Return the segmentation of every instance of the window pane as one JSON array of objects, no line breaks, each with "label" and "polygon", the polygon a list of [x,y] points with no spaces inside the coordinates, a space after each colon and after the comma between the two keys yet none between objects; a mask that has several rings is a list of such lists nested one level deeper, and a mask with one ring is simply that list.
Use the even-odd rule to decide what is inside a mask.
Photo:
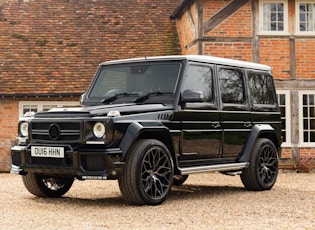
[{"label": "window pane", "polygon": [[303,109],[303,117],[308,117],[308,109],[309,108],[305,107]]},{"label": "window pane", "polygon": [[286,136],[287,134],[286,129],[287,127],[286,122],[288,118],[286,116],[286,106],[291,106],[288,104],[286,104],[286,95],[284,94],[279,94],[277,95],[280,109],[281,113],[281,130],[282,134],[283,142],[285,142],[289,141]]},{"label": "window pane", "polygon": [[308,105],[308,100],[307,95],[303,95],[303,105]]},{"label": "window pane", "polygon": [[205,100],[205,102],[213,102],[213,82],[212,78],[213,78],[212,74],[213,70],[209,67],[201,66],[196,66],[192,65],[191,67],[190,65],[185,82],[183,91],[184,90],[199,91],[203,93]]},{"label": "window pane", "polygon": [[272,79],[270,75],[269,75],[250,73],[248,76],[250,94],[251,96],[251,102],[254,104],[265,104],[274,105],[275,103],[273,89]]},{"label": "window pane", "polygon": [[279,97],[279,105],[285,105],[286,103],[285,99],[285,95],[284,94],[280,94]]},{"label": "window pane", "polygon": [[242,72],[234,69],[220,69],[219,72],[219,78],[220,86],[221,98],[223,103],[232,103],[243,104],[244,102],[244,94],[243,81],[243,77]]},{"label": "window pane", "polygon": [[314,95],[309,95],[309,105],[314,105]]},{"label": "window pane", "polygon": [[303,101],[303,138],[304,142],[309,142],[307,143],[314,142],[315,142],[315,105],[314,107],[315,99],[315,94],[304,94],[302,95]]},{"label": "window pane", "polygon": [[285,19],[284,4],[282,3],[264,3],[263,6],[263,30],[268,31],[284,31],[284,17]]},{"label": "window pane", "polygon": [[304,119],[303,126],[304,129],[307,130],[308,130],[308,120],[306,119]]},{"label": "window pane", "polygon": [[314,7],[315,9],[315,4],[313,3],[306,4],[304,3],[300,3],[299,6],[299,27],[300,31],[315,31],[315,12]]},{"label": "window pane", "polygon": [[303,140],[305,141],[303,142],[308,142],[309,138],[308,137],[308,132],[304,132],[304,133],[303,137],[304,136]]},{"label": "window pane", "polygon": [[38,106],[36,105],[23,105],[23,115],[27,112],[38,112]]}]

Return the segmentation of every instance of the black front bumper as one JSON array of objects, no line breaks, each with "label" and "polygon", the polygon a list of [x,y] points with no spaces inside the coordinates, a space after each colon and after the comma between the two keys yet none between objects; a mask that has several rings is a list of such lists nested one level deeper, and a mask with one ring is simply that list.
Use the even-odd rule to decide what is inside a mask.
[{"label": "black front bumper", "polygon": [[49,175],[61,175],[75,177],[79,179],[117,179],[123,164],[120,160],[123,152],[118,148],[98,149],[80,149],[74,150],[67,145],[57,147],[64,147],[65,151],[63,158],[39,157],[35,157],[31,156],[31,146],[15,146],[11,148],[12,165],[10,173],[24,175],[29,172],[39,173]]}]

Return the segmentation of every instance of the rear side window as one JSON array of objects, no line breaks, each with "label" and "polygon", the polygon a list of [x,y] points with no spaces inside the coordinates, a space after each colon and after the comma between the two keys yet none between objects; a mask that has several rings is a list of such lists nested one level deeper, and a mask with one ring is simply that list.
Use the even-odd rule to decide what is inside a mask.
[{"label": "rear side window", "polygon": [[249,89],[250,93],[250,97],[252,104],[257,105],[274,105],[275,103],[275,97],[274,93],[273,86],[272,76],[268,74],[258,73],[249,73],[248,76]]},{"label": "rear side window", "polygon": [[236,69],[221,68],[219,71],[219,81],[221,97],[222,103],[231,104],[244,104],[245,100],[243,71]]}]

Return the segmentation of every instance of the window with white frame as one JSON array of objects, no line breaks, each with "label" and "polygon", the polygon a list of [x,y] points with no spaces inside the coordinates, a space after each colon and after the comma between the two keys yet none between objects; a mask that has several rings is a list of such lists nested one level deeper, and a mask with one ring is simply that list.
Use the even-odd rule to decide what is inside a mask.
[{"label": "window with white frame", "polygon": [[300,141],[301,145],[311,146],[315,146],[315,91],[300,91],[299,94],[299,100],[300,98],[299,107],[299,113],[300,119],[299,129]]},{"label": "window with white frame", "polygon": [[65,101],[20,101],[19,104],[19,115],[20,117],[24,115],[27,112],[34,112],[47,111],[53,108],[65,106],[72,106],[77,105],[80,103],[73,101],[69,102]]},{"label": "window with white frame", "polygon": [[311,33],[315,33],[315,1],[304,1],[300,0],[302,1],[297,1],[296,6],[296,10],[297,26],[296,26],[298,34],[299,33],[307,34]]},{"label": "window with white frame", "polygon": [[280,108],[281,114],[281,118],[282,124],[281,129],[281,133],[283,140],[282,146],[288,146],[291,144],[290,131],[290,91],[280,90],[278,90],[277,93],[278,103]]},{"label": "window with white frame", "polygon": [[261,0],[260,3],[259,11],[260,17],[260,33],[265,34],[287,34],[288,32],[288,5],[287,1],[281,1]]}]

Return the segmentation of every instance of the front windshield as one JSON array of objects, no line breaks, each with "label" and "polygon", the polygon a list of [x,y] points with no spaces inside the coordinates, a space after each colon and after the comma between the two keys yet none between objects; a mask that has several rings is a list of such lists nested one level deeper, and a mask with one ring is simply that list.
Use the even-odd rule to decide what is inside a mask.
[{"label": "front windshield", "polygon": [[103,66],[99,72],[97,77],[92,86],[88,96],[91,99],[95,98],[95,99],[99,98],[105,100],[110,98],[110,102],[116,100],[121,101],[123,96],[125,101],[131,100],[135,100],[135,98],[142,97],[149,94],[149,95],[158,92],[158,95],[174,94],[176,85],[180,70],[181,63],[176,61],[177,62],[152,62],[138,63],[108,66]]}]

